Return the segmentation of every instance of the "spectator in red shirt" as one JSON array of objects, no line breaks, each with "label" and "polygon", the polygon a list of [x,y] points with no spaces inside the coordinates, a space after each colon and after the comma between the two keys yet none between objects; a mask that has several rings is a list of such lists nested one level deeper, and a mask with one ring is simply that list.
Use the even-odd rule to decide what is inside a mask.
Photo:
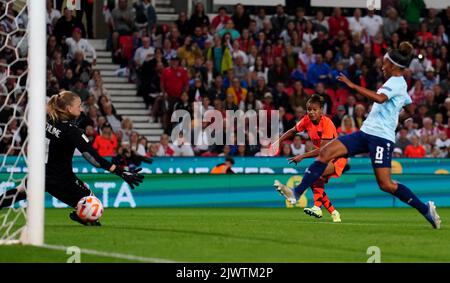
[{"label": "spectator in red shirt", "polygon": [[426,151],[424,147],[419,143],[419,138],[415,135],[411,137],[411,142],[413,143],[407,146],[406,146],[404,154],[405,157],[414,158],[424,158],[426,153]]},{"label": "spectator in red shirt", "polygon": [[425,42],[428,42],[433,40],[433,34],[430,32],[429,32],[427,24],[424,22],[423,21],[420,25],[419,32],[416,33],[416,37],[423,38],[421,39]]},{"label": "spectator in red shirt", "polygon": [[212,26],[218,31],[223,28],[225,28],[226,24],[231,18],[232,17],[228,16],[226,8],[222,6],[218,10],[218,15],[214,17],[211,23]]},{"label": "spectator in red shirt", "polygon": [[97,150],[100,156],[105,157],[111,156],[115,156],[118,146],[118,142],[116,137],[114,134],[110,125],[106,123],[107,124],[104,124],[101,130],[101,135],[97,136],[94,141],[93,146],[93,148]]},{"label": "spectator in red shirt", "polygon": [[170,119],[172,112],[174,104],[180,99],[182,93],[188,91],[189,87],[189,79],[187,70],[179,65],[180,61],[179,57],[175,53],[172,57],[170,61],[170,66],[164,69],[162,72],[160,80],[160,85],[162,96],[159,96],[155,101],[152,110],[152,116],[157,117],[162,116],[162,123],[165,130],[168,131],[170,126]]},{"label": "spectator in red shirt", "polygon": [[341,29],[345,32],[346,36],[349,36],[349,25],[348,21],[346,17],[342,15],[342,11],[339,7],[335,7],[337,8],[334,8],[333,16],[332,16],[328,19],[329,27],[329,33],[330,37],[335,37]]},{"label": "spectator in red shirt", "polygon": [[178,55],[173,55],[170,61],[170,66],[164,69],[161,75],[161,90],[163,94],[167,94],[167,97],[171,100],[178,99],[182,93],[188,91],[189,83],[188,73],[185,68],[179,66],[180,60]]}]

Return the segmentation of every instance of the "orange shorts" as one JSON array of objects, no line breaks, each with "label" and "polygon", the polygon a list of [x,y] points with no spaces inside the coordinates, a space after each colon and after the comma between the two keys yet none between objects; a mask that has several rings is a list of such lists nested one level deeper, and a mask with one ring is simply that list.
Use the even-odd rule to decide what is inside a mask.
[{"label": "orange shorts", "polygon": [[330,161],[334,164],[335,170],[334,174],[330,175],[330,177],[332,177],[337,178],[341,176],[345,167],[347,163],[347,158],[338,158],[336,159],[332,161]]}]

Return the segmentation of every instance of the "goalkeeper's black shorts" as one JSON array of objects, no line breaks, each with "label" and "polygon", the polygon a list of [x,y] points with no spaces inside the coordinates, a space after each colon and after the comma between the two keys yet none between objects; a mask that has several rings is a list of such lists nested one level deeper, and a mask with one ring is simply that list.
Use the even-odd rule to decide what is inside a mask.
[{"label": "goalkeeper's black shorts", "polygon": [[75,208],[82,197],[93,195],[92,191],[79,179],[75,177],[75,179],[71,181],[68,181],[64,183],[58,182],[52,182],[47,179],[46,184],[46,190],[49,194],[66,204],[73,208]]}]

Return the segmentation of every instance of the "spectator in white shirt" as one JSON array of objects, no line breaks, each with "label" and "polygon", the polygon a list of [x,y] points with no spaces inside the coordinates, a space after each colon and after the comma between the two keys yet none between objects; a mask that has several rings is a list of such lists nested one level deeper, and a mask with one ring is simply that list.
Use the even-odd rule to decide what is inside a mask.
[{"label": "spectator in white shirt", "polygon": [[53,8],[53,0],[47,0],[46,7],[46,20],[47,26],[49,30],[47,31],[51,32],[53,31],[53,27],[54,27],[57,21],[61,16],[61,14],[59,10]]},{"label": "spectator in white shirt", "polygon": [[173,146],[170,142],[169,144],[170,139],[168,135],[167,134],[163,134],[160,138],[160,142],[157,146],[156,156],[173,156],[174,153]]},{"label": "spectator in white shirt", "polygon": [[71,60],[76,52],[76,51],[80,50],[83,52],[85,59],[87,54],[88,53],[92,54],[93,60],[92,65],[96,65],[96,60],[97,56],[94,47],[90,44],[88,40],[82,38],[82,32],[80,28],[75,28],[72,33],[72,37],[66,39],[66,43],[68,47],[68,50],[67,59]]},{"label": "spectator in white shirt", "polygon": [[348,23],[349,21],[349,29],[352,34],[353,35],[357,33],[362,33],[362,32],[364,29],[361,16],[361,11],[358,7],[354,12],[353,17],[349,18]]},{"label": "spectator in white shirt", "polygon": [[313,40],[317,37],[317,33],[314,28],[314,25],[311,20],[307,20],[306,23],[306,27],[302,34],[302,39],[306,44],[310,44],[312,40]]},{"label": "spectator in white shirt", "polygon": [[94,86],[90,87],[89,90],[90,95],[93,95],[97,101],[102,95],[110,96],[108,94],[108,92],[104,86],[103,81],[101,77],[96,77],[94,81],[95,82]]},{"label": "spectator in white shirt", "polygon": [[381,16],[375,14],[375,10],[373,8],[368,10],[368,14],[364,17],[362,18],[361,22],[364,28],[368,34],[370,38],[373,38],[380,30],[383,24],[383,20]]},{"label": "spectator in white shirt", "polygon": [[232,51],[231,49],[233,59],[235,62],[236,63],[238,57],[242,58],[243,62],[244,65],[247,66],[249,61],[249,59],[247,55],[244,51],[240,50],[240,45],[238,41],[236,40],[235,40],[232,45]]},{"label": "spectator in white shirt", "polygon": [[273,156],[272,151],[270,148],[270,143],[266,140],[261,140],[260,152],[259,150],[254,156],[260,157],[264,157]]},{"label": "spectator in white shirt", "polygon": [[140,47],[135,51],[134,60],[138,69],[141,65],[146,61],[152,60],[155,54],[155,49],[151,45],[151,41],[150,37],[146,36],[142,38],[142,46]]},{"label": "spectator in white shirt", "polygon": [[114,132],[119,132],[121,129],[121,121],[120,117],[116,116],[113,112],[112,104],[110,103],[106,103],[105,105],[104,103],[103,109],[105,113],[105,117],[112,128]]},{"label": "spectator in white shirt", "polygon": [[305,146],[302,142],[301,136],[298,134],[296,134],[292,143],[291,146],[292,153],[294,156],[304,154],[305,152]]},{"label": "spectator in white shirt", "polygon": [[305,49],[304,47],[304,52],[300,53],[299,54],[299,60],[303,63],[307,70],[308,67],[309,68],[310,65],[315,63],[315,56],[313,52],[313,49],[311,45],[306,45]]},{"label": "spectator in white shirt", "polygon": [[446,131],[441,131],[438,138],[437,138],[435,143],[435,147],[438,151],[439,152],[438,157],[446,157],[448,152],[448,148],[450,147],[450,139],[448,139]]},{"label": "spectator in white shirt", "polygon": [[315,30],[322,31],[328,34],[329,26],[327,19],[326,19],[323,11],[322,10],[318,10],[315,17],[316,18],[311,21],[313,22],[315,26]]},{"label": "spectator in white shirt", "polygon": [[416,129],[416,134],[421,140],[426,139],[426,143],[432,144],[435,143],[435,142],[439,135],[441,131],[436,127],[433,125],[433,121],[430,117],[426,117],[422,119],[423,123],[423,127],[417,130]]},{"label": "spectator in white shirt", "polygon": [[262,30],[263,28],[264,22],[269,21],[270,21],[270,17],[266,14],[266,10],[264,7],[260,7],[258,10],[258,11],[257,15],[253,16],[252,17],[253,20],[255,20],[257,26],[257,30],[258,32]]},{"label": "spectator in white shirt", "polygon": [[416,58],[412,59],[412,60],[409,67],[412,73],[412,78],[416,80],[420,80],[424,78],[425,70],[431,67],[432,66],[432,62],[426,58],[425,59],[424,52],[421,51]]},{"label": "spectator in white shirt", "polygon": [[191,145],[185,141],[184,137],[182,132],[179,133],[179,138],[173,143],[172,147],[174,151],[173,156],[194,156],[194,152]]}]

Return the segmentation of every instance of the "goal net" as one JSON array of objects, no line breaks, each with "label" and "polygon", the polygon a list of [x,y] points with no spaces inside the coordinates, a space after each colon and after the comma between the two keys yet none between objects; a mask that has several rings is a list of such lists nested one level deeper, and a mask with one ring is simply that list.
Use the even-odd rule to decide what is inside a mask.
[{"label": "goal net", "polygon": [[[10,206],[0,209],[0,244],[23,243],[36,244],[43,244],[43,227],[44,183],[45,169],[43,156],[45,156],[44,138],[45,116],[45,45],[46,40],[45,25],[45,0],[0,0],[0,195],[0,203],[14,202],[21,192],[26,192],[27,198]],[[42,14],[35,17],[37,11]],[[41,41],[36,44],[36,38]]]}]

